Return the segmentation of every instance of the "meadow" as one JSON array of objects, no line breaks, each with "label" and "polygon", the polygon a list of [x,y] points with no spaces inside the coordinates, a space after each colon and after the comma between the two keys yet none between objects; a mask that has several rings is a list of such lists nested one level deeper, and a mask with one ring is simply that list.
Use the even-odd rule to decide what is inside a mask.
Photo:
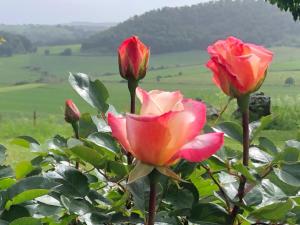
[{"label": "meadow", "polygon": [[[63,123],[64,100],[71,97],[79,107],[81,111],[95,113],[95,110],[90,107],[77,96],[68,83],[69,72],[75,73],[80,72],[89,74],[94,78],[102,81],[110,91],[109,102],[116,106],[119,111],[124,111],[128,110],[129,97],[127,91],[127,86],[118,73],[117,57],[113,55],[87,55],[81,54],[79,45],[42,47],[35,54],[19,55],[0,59],[0,140],[9,139],[21,135],[27,134],[43,140],[57,133],[71,135],[70,129]],[[208,57],[205,51],[192,51],[188,52],[152,55],[150,61],[149,71],[146,77],[140,84],[145,89],[181,90],[187,98],[201,98],[220,110],[226,104],[227,98],[214,85],[211,80],[212,74],[205,67],[205,63]],[[300,82],[300,48],[277,47],[272,49],[275,53],[275,59],[269,70],[268,76],[261,90],[267,95],[272,97],[272,110],[282,131],[270,130],[266,131],[266,136],[277,136],[280,143],[287,139],[297,137],[297,129],[300,122],[300,96],[299,92]],[[229,119],[231,114],[235,109],[235,104],[231,103],[228,111],[224,114],[224,118]],[[72,56],[62,56],[58,55],[66,48],[72,48]],[[287,86],[283,83],[289,76],[295,80],[295,85]],[[33,112],[37,113],[37,123],[33,125]],[[51,55],[43,54],[47,48]]]}]

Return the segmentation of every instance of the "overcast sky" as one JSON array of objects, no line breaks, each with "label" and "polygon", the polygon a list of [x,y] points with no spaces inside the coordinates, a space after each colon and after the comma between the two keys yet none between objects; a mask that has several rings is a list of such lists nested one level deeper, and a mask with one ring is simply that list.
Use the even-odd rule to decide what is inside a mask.
[{"label": "overcast sky", "polygon": [[171,6],[169,7],[197,4],[208,0],[0,0],[0,23],[9,24],[50,24],[67,23],[75,21],[96,22],[120,22],[134,15],[138,15],[150,10],[160,8],[166,6]]}]

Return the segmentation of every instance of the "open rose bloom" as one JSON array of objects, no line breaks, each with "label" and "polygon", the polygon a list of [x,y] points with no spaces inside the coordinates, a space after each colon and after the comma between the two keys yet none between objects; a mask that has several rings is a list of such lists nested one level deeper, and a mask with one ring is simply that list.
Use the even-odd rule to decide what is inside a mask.
[{"label": "open rose bloom", "polygon": [[251,93],[259,89],[265,78],[267,69],[272,60],[273,53],[263,47],[248,43],[244,43],[240,40],[234,37],[230,37],[225,40],[220,40],[208,47],[208,52],[211,58],[206,65],[214,74],[213,81],[223,92],[229,96],[236,97]]},{"label": "open rose bloom", "polygon": [[203,103],[189,99],[184,99],[182,95],[179,91],[173,92],[166,92],[155,90],[149,92],[137,87],[137,95],[141,103],[141,108],[140,115],[130,114],[123,116],[115,116],[112,114],[108,114],[108,122],[111,127],[113,136],[118,140],[125,150],[129,152],[137,159],[144,163],[156,166],[166,166],[174,164],[180,159],[185,159],[192,162],[198,162],[208,158],[221,148],[224,140],[223,133],[217,133],[199,134],[206,123],[206,108]]}]

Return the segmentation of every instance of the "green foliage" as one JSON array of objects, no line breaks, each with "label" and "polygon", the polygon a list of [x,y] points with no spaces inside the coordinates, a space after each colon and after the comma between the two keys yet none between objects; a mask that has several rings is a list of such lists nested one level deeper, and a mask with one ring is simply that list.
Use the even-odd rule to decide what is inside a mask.
[{"label": "green foliage", "polygon": [[[18,35],[13,34],[1,31],[0,32],[0,36],[3,37],[0,41],[0,56],[11,56],[15,54],[18,54],[31,53],[36,51],[36,47],[34,47],[32,43],[26,38],[24,36]],[[3,41],[4,39],[5,41],[5,42]]]},{"label": "green foliage", "polygon": [[[245,225],[258,223],[267,224],[297,224],[299,220],[300,188],[300,141],[288,140],[283,148],[277,147],[271,139],[263,136],[263,130],[269,126],[273,118],[269,116],[251,124],[250,128],[251,142],[249,167],[243,166],[241,152],[242,128],[235,122],[221,122],[212,129],[223,131],[227,137],[225,145],[216,155],[201,163],[190,163],[182,160],[168,169],[136,163],[129,165],[120,146],[111,135],[105,116],[108,95],[106,87],[98,80],[92,81],[88,75],[77,74],[70,76],[70,83],[80,96],[89,104],[100,112],[95,114],[83,114],[80,122],[79,139],[57,135],[43,143],[30,136],[19,136],[11,142],[26,148],[32,153],[32,158],[18,162],[13,168],[6,165],[6,148],[0,144],[0,223],[4,224],[83,225],[113,224],[122,225],[144,223],[148,213],[149,189],[149,173],[154,173],[158,183],[157,194],[157,211],[156,222],[173,225],[195,224],[208,225],[241,224]],[[238,185],[242,175],[247,179],[247,190],[243,202],[237,202]],[[231,212],[236,203],[241,208],[234,224]],[[228,147],[227,141],[238,143],[232,148]],[[80,168],[75,168],[78,162]],[[180,174],[181,178],[174,174]]]},{"label": "green foliage", "polygon": [[246,41],[269,46],[279,44],[292,45],[298,42],[289,40],[293,38],[299,42],[299,24],[295,23],[288,13],[283,13],[275,7],[271,6],[263,1],[243,0],[234,1],[230,0],[223,0],[221,1],[213,1],[196,5],[190,7],[172,8],[165,8],[151,11],[139,16],[135,16],[103,32],[93,35],[87,40],[83,41],[82,48],[83,52],[107,52],[114,53],[121,41],[134,34],[139,36],[143,42],[150,46],[152,53],[176,52],[190,50],[197,48],[204,49],[216,40],[225,38],[230,35],[236,36]]},{"label": "green foliage", "polygon": [[286,11],[290,11],[292,14],[294,18],[294,20],[300,19],[300,1],[298,0],[288,0],[290,1],[284,0],[266,0],[268,1],[272,4],[276,4],[279,8]]}]

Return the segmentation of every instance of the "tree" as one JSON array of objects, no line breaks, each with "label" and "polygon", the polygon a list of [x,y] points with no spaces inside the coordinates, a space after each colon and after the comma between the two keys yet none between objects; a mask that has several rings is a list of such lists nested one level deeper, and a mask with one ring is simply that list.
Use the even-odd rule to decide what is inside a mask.
[{"label": "tree", "polygon": [[71,48],[68,48],[64,49],[64,51],[60,53],[60,55],[65,56],[71,56],[72,54],[72,49]]},{"label": "tree", "polygon": [[278,8],[282,9],[280,10],[290,11],[292,14],[295,20],[299,19],[300,21],[300,0],[265,0],[268,1],[272,4],[276,4]]},{"label": "tree", "polygon": [[45,49],[44,54],[45,55],[47,56],[50,55],[50,50],[49,49]]}]

